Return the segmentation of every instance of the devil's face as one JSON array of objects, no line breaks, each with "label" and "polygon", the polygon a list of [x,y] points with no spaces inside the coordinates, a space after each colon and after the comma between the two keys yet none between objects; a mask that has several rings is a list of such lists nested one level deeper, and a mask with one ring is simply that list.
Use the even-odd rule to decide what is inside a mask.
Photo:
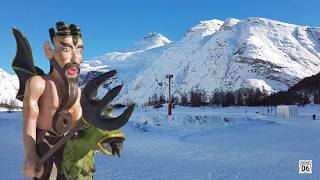
[{"label": "devil's face", "polygon": [[80,73],[79,64],[82,63],[83,55],[83,42],[81,38],[77,37],[70,36],[67,36],[63,37],[57,37],[53,38],[53,42],[55,47],[54,54],[54,58],[60,66],[61,68],[65,68],[66,76],[69,78],[76,78],[79,74]]}]

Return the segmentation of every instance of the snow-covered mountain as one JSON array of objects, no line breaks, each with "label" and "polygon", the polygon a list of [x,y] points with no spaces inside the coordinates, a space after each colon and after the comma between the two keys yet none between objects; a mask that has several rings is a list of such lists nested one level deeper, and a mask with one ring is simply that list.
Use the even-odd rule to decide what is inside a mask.
[{"label": "snow-covered mountain", "polygon": [[22,104],[23,103],[15,98],[18,91],[19,85],[19,81],[17,76],[15,75],[11,75],[6,72],[2,69],[0,67],[0,103],[10,103],[11,100],[15,101],[17,104],[21,106]]},{"label": "snow-covered mountain", "polygon": [[[102,56],[94,58],[93,60],[87,61],[81,64],[81,73],[80,78],[81,84],[85,83],[94,76],[103,72],[114,69],[117,70],[117,79],[113,82],[115,83],[124,85],[123,89],[120,95],[120,99],[125,97],[123,96],[129,92],[128,87],[129,83],[134,81],[137,77],[140,74],[146,69],[151,66],[152,63],[161,56],[162,53],[169,47],[172,42],[162,35],[155,33],[150,33],[141,40],[135,42],[133,46],[128,50],[124,52],[114,52],[108,53]],[[124,101],[128,101],[131,99],[127,99]]]},{"label": "snow-covered mountain", "polygon": [[216,20],[202,21],[197,25],[189,29],[180,41],[172,42],[160,34],[152,33],[139,42],[135,43],[132,48],[124,52],[112,52],[85,62],[82,66],[83,72],[94,71],[104,71],[112,69],[118,70],[119,80],[126,86],[118,101],[123,102],[130,100],[140,103],[146,102],[154,93],[167,95],[168,89],[168,81],[165,75],[170,74],[174,75],[172,91],[176,96],[183,92],[187,92],[196,87],[209,93],[217,89],[226,90],[234,90],[244,87],[260,88],[262,90],[270,92],[286,90],[303,78],[319,73],[320,59],[320,28],[315,28],[290,24],[263,18],[252,17],[242,20],[231,18],[224,21]]},{"label": "snow-covered mountain", "polygon": [[[181,40],[174,42],[160,34],[152,33],[138,41],[133,43],[132,47],[125,51],[109,53],[84,62],[81,68],[81,84],[102,72],[114,69],[118,70],[118,77],[116,83],[124,84],[124,88],[116,101],[123,103],[129,101],[144,103],[155,93],[167,95],[168,89],[168,83],[167,74],[172,74],[174,77],[172,81],[172,93],[177,96],[183,92],[187,92],[194,88],[202,89],[210,93],[215,90],[234,90],[245,87],[259,88],[264,91],[271,92],[282,90],[286,90],[303,78],[319,73],[320,57],[320,28],[295,25],[267,19],[254,17],[241,20],[231,18],[224,21],[216,20],[202,21],[197,25],[189,29]],[[14,99],[18,86],[18,78],[0,70],[0,99]]]}]

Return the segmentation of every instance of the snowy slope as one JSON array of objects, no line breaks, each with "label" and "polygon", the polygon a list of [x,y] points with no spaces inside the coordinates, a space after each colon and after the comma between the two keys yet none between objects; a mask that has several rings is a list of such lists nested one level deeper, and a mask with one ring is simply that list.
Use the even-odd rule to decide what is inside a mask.
[{"label": "snowy slope", "polygon": [[17,76],[15,75],[11,75],[6,72],[2,69],[0,67],[0,102],[10,102],[10,100],[12,100],[16,101],[21,107],[22,103],[23,102],[16,100],[16,98],[15,98],[19,88],[19,81]]},{"label": "snowy slope", "polygon": [[125,90],[118,101],[124,102],[131,100],[140,103],[144,102],[155,93],[160,94],[167,94],[168,86],[166,75],[173,74],[173,93],[178,96],[182,92],[187,92],[196,87],[205,90],[209,93],[217,89],[228,90],[235,90],[241,87],[253,87],[269,92],[285,90],[303,78],[319,73],[320,57],[319,28],[313,28],[295,25],[262,18],[253,17],[242,20],[231,18],[224,21],[215,20],[203,21],[194,27],[190,28],[182,39],[176,42],[164,41],[168,43],[155,43],[160,41],[152,41],[157,45],[142,45],[123,52],[108,53],[91,61],[84,62],[83,69],[94,70],[98,64],[99,70],[114,69],[119,70],[119,78],[125,85]]},{"label": "snowy slope", "polygon": [[140,74],[152,64],[154,60],[158,59],[161,54],[171,45],[171,41],[162,35],[154,33],[150,33],[141,40],[135,42],[133,46],[128,50],[124,52],[111,52],[99,57],[97,57],[92,60],[82,63],[81,68],[81,81],[85,80],[86,81],[92,77],[91,72],[96,72],[100,73],[115,69],[118,73],[117,74],[117,79],[116,83],[125,85],[121,93],[126,95],[128,92],[128,84],[135,80],[138,74]]},{"label": "snowy slope", "polygon": [[[111,179],[118,180],[176,180],[180,179],[189,180],[276,180],[310,180],[317,179],[320,175],[319,169],[320,163],[320,149],[316,144],[320,144],[320,120],[312,121],[312,114],[316,113],[319,117],[319,106],[309,105],[305,107],[299,107],[300,116],[289,120],[284,120],[273,115],[263,116],[262,111],[266,112],[267,107],[249,107],[205,108],[175,107],[174,112],[174,121],[169,121],[166,117],[166,108],[158,109],[148,109],[137,108],[129,122],[122,130],[125,134],[124,151],[121,158],[115,157],[110,158],[100,152],[96,156],[96,170],[94,179],[99,180]],[[5,133],[0,138],[0,143],[5,145],[0,148],[0,169],[3,179],[10,180],[24,179],[22,173],[23,156],[22,141],[22,112],[6,113],[0,112],[0,131]],[[313,160],[313,174],[298,174],[298,161],[308,159]]]}]

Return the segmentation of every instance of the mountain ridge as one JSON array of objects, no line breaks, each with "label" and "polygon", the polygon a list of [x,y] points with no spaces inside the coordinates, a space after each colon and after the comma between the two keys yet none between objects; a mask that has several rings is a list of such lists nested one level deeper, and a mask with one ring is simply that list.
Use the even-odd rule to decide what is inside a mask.
[{"label": "mountain ridge", "polygon": [[301,26],[258,17],[250,17],[242,20],[232,18],[222,21],[216,19],[203,21],[188,29],[181,40],[173,42],[161,34],[152,32],[134,43],[132,47],[122,52],[111,52],[85,61],[81,66],[81,84],[85,83],[91,78],[106,71],[116,69],[118,73],[115,83],[125,84],[116,102],[123,103],[132,101],[142,104],[155,94],[168,94],[168,83],[167,74],[173,74],[172,91],[174,96],[178,96],[195,88],[200,88],[210,93],[217,90],[222,91],[236,90],[242,87],[258,88],[262,91],[270,93],[286,90],[304,78],[318,73],[320,64],[320,27]]},{"label": "mountain ridge", "polygon": [[[134,57],[127,57],[122,59],[121,62],[111,58],[99,57],[95,59],[109,65],[106,69],[119,69],[121,82],[125,84],[125,93],[121,93],[119,101],[136,101],[143,103],[154,94],[166,94],[168,90],[168,83],[165,77],[168,74],[173,74],[173,94],[177,96],[184,92],[187,92],[196,87],[204,90],[210,92],[217,90],[234,90],[244,87],[258,88],[269,93],[286,90],[303,78],[313,75],[317,73],[320,65],[320,48],[319,43],[320,29],[315,27],[302,26],[256,17],[251,17],[243,20],[239,20],[234,18],[230,18],[225,21],[213,20],[203,21],[188,30],[185,35],[180,41],[168,43],[163,46],[137,52],[125,52],[130,54],[134,54]],[[140,62],[142,64],[138,65],[132,74],[132,61]],[[128,71],[131,78],[122,78]],[[155,56],[150,56],[150,54],[157,52]],[[117,63],[123,64],[121,68]]]}]

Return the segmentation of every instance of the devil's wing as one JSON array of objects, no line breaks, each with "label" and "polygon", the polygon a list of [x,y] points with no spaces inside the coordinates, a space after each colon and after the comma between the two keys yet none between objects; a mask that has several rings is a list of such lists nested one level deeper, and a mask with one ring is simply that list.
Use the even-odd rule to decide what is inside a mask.
[{"label": "devil's wing", "polygon": [[39,68],[34,65],[34,61],[32,55],[32,51],[29,44],[27,40],[24,36],[21,31],[15,28],[12,28],[14,36],[16,40],[17,48],[16,55],[13,60],[12,65],[13,70],[15,71],[18,76],[19,80],[19,89],[16,98],[19,100],[23,101],[23,99],[25,88],[25,84],[28,79],[32,76],[37,75],[44,75],[44,72]]}]

